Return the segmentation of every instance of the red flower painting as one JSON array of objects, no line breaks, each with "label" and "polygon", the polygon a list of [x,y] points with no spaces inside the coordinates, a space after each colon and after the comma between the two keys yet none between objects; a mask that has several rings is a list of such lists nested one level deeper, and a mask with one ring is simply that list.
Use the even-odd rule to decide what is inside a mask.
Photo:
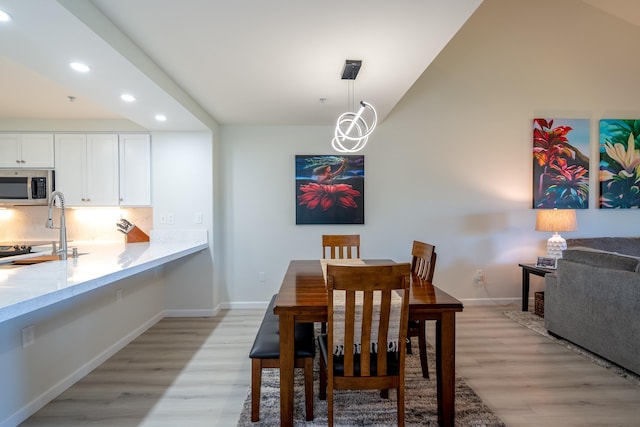
[{"label": "red flower painting", "polygon": [[358,206],[353,197],[360,197],[360,192],[353,189],[351,185],[345,184],[340,184],[324,185],[313,183],[300,186],[300,190],[303,194],[298,197],[300,205],[305,205],[310,209],[315,209],[319,207],[325,211],[337,204],[340,208],[357,208]]},{"label": "red flower painting", "polygon": [[364,224],[364,156],[360,155],[339,156],[327,155],[296,155],[296,224]]}]

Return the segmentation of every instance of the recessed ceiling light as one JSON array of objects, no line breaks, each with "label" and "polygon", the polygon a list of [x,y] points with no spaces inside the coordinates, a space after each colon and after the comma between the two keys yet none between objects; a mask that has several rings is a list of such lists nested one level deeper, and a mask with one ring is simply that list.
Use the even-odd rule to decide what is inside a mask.
[{"label": "recessed ceiling light", "polygon": [[12,21],[12,20],[11,16],[7,13],[1,10],[0,11],[0,22],[8,22]]},{"label": "recessed ceiling light", "polygon": [[155,120],[161,122],[163,122],[167,120],[167,117],[165,115],[161,114],[157,114],[156,116],[155,114]]},{"label": "recessed ceiling light", "polygon": [[85,73],[86,72],[90,71],[90,67],[85,64],[78,62],[73,62],[69,64],[72,69],[76,71]]},{"label": "recessed ceiling light", "polygon": [[129,94],[122,94],[121,97],[122,100],[126,102],[134,102],[136,99],[133,95]]}]

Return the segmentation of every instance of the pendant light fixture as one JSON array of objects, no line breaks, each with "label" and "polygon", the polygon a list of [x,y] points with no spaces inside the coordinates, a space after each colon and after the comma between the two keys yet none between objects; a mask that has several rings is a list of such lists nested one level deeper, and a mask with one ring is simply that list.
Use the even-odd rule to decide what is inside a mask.
[{"label": "pendant light fixture", "polygon": [[377,113],[374,107],[370,104],[364,101],[360,101],[358,111],[355,113],[355,103],[354,82],[360,69],[362,64],[362,60],[346,60],[342,76],[342,80],[348,80],[349,85],[348,96],[348,106],[351,110],[344,113],[338,117],[332,143],[332,147],[337,151],[343,153],[354,153],[364,148],[367,143],[369,135],[373,132],[377,124]]}]

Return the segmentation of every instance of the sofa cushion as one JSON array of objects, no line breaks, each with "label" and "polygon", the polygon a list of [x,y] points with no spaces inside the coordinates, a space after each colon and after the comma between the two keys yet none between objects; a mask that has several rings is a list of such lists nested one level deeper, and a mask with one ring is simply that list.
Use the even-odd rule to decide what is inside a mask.
[{"label": "sofa cushion", "polygon": [[640,237],[596,237],[592,238],[586,238],[566,239],[568,249],[576,247],[586,247],[611,252],[633,256],[640,257]]},{"label": "sofa cushion", "polygon": [[586,248],[572,248],[563,251],[563,258],[557,260],[559,264],[565,261],[569,261],[587,264],[592,266],[618,270],[622,270],[636,272],[639,266],[639,259],[634,257]]}]

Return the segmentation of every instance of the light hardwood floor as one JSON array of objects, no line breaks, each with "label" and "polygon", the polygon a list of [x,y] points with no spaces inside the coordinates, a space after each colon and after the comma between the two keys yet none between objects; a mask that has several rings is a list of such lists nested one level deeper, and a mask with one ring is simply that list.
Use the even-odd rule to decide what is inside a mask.
[{"label": "light hardwood floor", "polygon": [[[250,375],[248,352],[263,314],[263,310],[234,310],[224,312],[216,318],[164,319],[98,368],[42,409],[22,425],[29,426],[145,426],[197,427],[234,426],[249,389]],[[510,426],[640,426],[640,387],[598,366],[567,349],[515,323],[501,313],[508,309],[519,309],[516,305],[506,307],[495,306],[467,307],[457,318],[457,370],[486,403]]]}]

